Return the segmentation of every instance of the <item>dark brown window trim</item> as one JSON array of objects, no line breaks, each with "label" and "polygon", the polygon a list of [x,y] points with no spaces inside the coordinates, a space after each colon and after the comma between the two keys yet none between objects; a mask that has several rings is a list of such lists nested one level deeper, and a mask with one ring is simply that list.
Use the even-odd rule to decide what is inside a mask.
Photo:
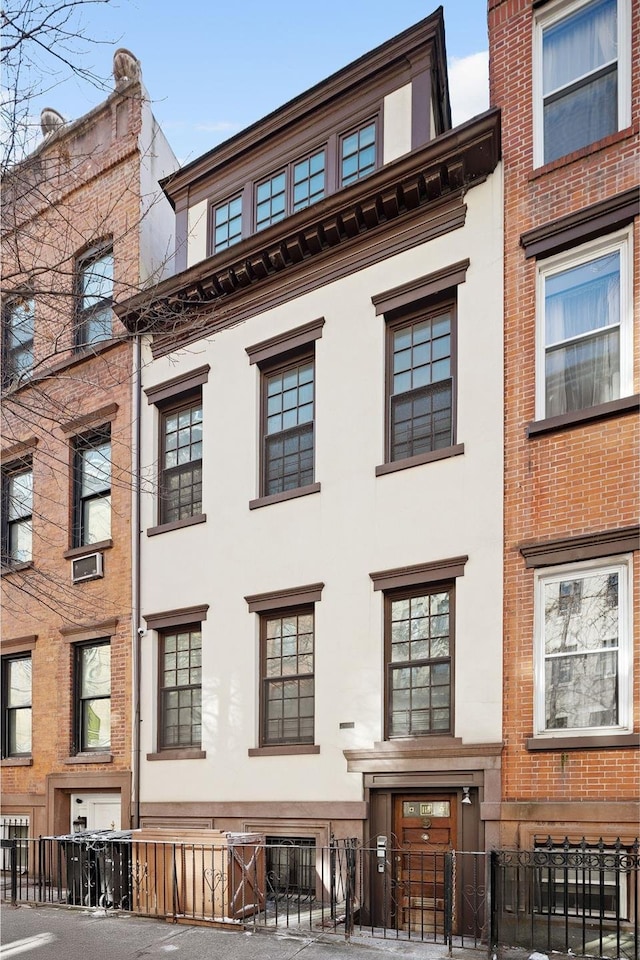
[{"label": "dark brown window trim", "polygon": [[180,760],[206,759],[206,751],[196,748],[176,748],[174,749],[168,749],[146,754],[146,760],[151,761]]},{"label": "dark brown window trim", "polygon": [[519,549],[524,559],[527,568],[536,568],[576,562],[592,559],[599,559],[640,550],[640,525],[626,527],[549,541],[542,541],[520,545]]},{"label": "dark brown window trim", "polygon": [[65,758],[63,762],[67,765],[99,763],[101,764],[113,762],[113,755],[110,753],[81,753]]},{"label": "dark brown window trim", "polygon": [[114,617],[113,619],[86,625],[79,626],[75,625],[59,627],[59,632],[68,642],[75,643],[87,641],[107,639],[113,637],[117,631],[118,620]]},{"label": "dark brown window trim", "polygon": [[13,653],[26,652],[34,649],[39,635],[26,635],[18,638],[4,639],[0,639],[0,651],[3,655],[9,652]]},{"label": "dark brown window trim", "polygon": [[64,551],[63,556],[65,559],[74,558],[85,555],[110,549],[113,547],[113,540],[110,539],[78,547],[74,547]]},{"label": "dark brown window trim", "polygon": [[372,296],[371,300],[376,309],[376,316],[407,308],[415,308],[419,302],[465,282],[466,278],[466,272],[470,264],[470,260],[466,259],[382,293]]},{"label": "dark brown window trim", "polygon": [[306,605],[320,601],[324,584],[321,582],[303,586],[253,595],[249,595],[244,598],[248,605],[250,613],[278,610],[286,607]]},{"label": "dark brown window trim", "polygon": [[92,412],[61,424],[60,429],[64,435],[69,436],[76,434],[85,430],[85,428],[96,426],[103,423],[111,422],[115,419],[118,409],[118,404],[114,402]]},{"label": "dark brown window trim", "polygon": [[33,452],[36,448],[39,441],[35,436],[27,440],[16,443],[3,449],[0,454],[0,462],[4,468],[12,461],[31,456]]},{"label": "dark brown window trim", "polygon": [[282,356],[283,354],[301,349],[314,341],[322,337],[323,327],[325,323],[324,317],[316,320],[245,348],[248,355],[250,364],[259,364],[265,361]]},{"label": "dark brown window trim", "polygon": [[0,576],[3,577],[14,573],[27,571],[28,570],[34,568],[34,561],[27,561],[25,562],[17,563],[4,566],[0,569]]},{"label": "dark brown window trim", "polygon": [[426,585],[452,579],[463,576],[465,565],[468,560],[468,555],[451,558],[371,573],[369,575],[373,583],[375,591],[385,590],[384,591],[407,587]]},{"label": "dark brown window trim", "polygon": [[606,748],[632,748],[640,746],[640,734],[636,733],[626,734],[613,734],[598,736],[583,736],[544,738],[530,738],[526,740],[526,749],[531,752],[540,751],[596,750]]},{"label": "dark brown window trim", "polygon": [[547,224],[525,232],[520,236],[520,242],[525,251],[525,258],[547,256],[561,249],[566,249],[622,227],[629,223],[640,214],[640,188],[635,187]]},{"label": "dark brown window trim", "polygon": [[206,522],[208,516],[205,513],[157,525],[153,527],[147,528],[146,535],[150,537],[169,532],[175,530]]},{"label": "dark brown window trim", "polygon": [[273,504],[321,492],[321,484],[318,482],[279,493],[261,497],[254,499],[249,502],[249,509],[253,510]]},{"label": "dark brown window trim", "polygon": [[248,749],[248,757],[271,756],[307,755],[320,753],[320,746],[311,744],[289,744],[291,745],[282,744],[282,745],[253,748]]},{"label": "dark brown window trim", "polygon": [[453,457],[464,454],[464,444],[460,443],[449,447],[437,450],[400,460],[389,462],[375,467],[375,476],[380,476],[417,466]]},{"label": "dark brown window trim", "polygon": [[179,375],[152,387],[147,388],[143,391],[147,397],[148,403],[157,405],[180,394],[190,392],[208,381],[210,365],[206,364],[194,370]]},{"label": "dark brown window trim", "polygon": [[0,767],[33,766],[33,760],[32,756],[21,756],[19,757],[9,757],[3,758],[0,762]]},{"label": "dark brown window trim", "polygon": [[537,421],[533,421],[526,425],[525,430],[526,437],[530,439],[542,434],[587,424],[591,422],[638,411],[640,404],[640,393],[596,405],[582,410],[576,411]]},{"label": "dark brown window trim", "polygon": [[195,606],[170,610],[142,616],[145,621],[148,629],[159,630],[164,630],[183,625],[200,623],[206,620],[209,604],[204,604]]}]

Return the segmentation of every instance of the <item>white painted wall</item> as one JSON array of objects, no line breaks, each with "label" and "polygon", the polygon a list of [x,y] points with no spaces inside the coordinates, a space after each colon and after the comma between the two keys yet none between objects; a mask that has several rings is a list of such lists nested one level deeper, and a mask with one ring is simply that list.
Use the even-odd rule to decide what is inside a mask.
[{"label": "white painted wall", "polygon": [[175,215],[171,205],[159,186],[159,180],[177,170],[178,162],[163,132],[153,114],[147,97],[142,104],[142,122],[139,140],[139,148],[141,156],[140,171],[141,207],[140,234],[140,281],[143,286],[157,282],[174,272],[173,262],[175,243]]},{"label": "white painted wall", "polygon": [[383,111],[383,163],[388,163],[411,151],[412,105],[412,84],[407,84],[385,97]]},{"label": "white painted wall", "polygon": [[188,209],[188,215],[187,264],[188,268],[206,258],[207,254],[207,210],[208,202],[206,199]]},{"label": "white painted wall", "polygon": [[[361,774],[348,774],[342,749],[371,746],[382,738],[383,640],[383,595],[373,590],[369,572],[466,554],[470,557],[456,590],[455,735],[470,743],[501,740],[502,496],[502,361],[501,169],[467,194],[467,226],[300,297],[144,368],[144,388],[208,363],[212,366],[204,388],[204,507],[207,523],[143,539],[143,614],[208,602],[208,618],[203,624],[204,760],[142,762],[141,800],[361,800]],[[377,477],[374,468],[384,460],[384,319],[376,316],[370,297],[466,258],[471,259],[466,280],[458,289],[458,442],[465,443],[464,455]],[[259,369],[248,361],[245,347],[323,316],[326,322],[316,346],[316,477],[322,492],[251,511],[248,501],[258,495]],[[316,741],[322,752],[311,756],[248,758],[247,749],[258,745],[258,616],[248,612],[245,595],[324,581],[322,600],[316,604]],[[156,634],[149,630],[142,639],[142,757],[156,749]],[[143,462],[151,478],[157,453],[157,413],[152,405],[143,404]],[[156,523],[154,496],[148,493],[143,501],[143,529]],[[355,722],[354,730],[339,730],[340,721]]]}]

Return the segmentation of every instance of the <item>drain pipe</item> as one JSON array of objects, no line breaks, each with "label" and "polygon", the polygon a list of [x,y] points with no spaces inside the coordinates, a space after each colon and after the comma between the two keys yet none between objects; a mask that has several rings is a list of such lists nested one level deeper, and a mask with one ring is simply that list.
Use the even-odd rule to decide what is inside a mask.
[{"label": "drain pipe", "polygon": [[133,634],[133,689],[134,693],[133,712],[133,789],[134,796],[133,815],[133,829],[140,827],[140,777],[141,709],[141,640],[144,630],[141,624],[141,566],[140,562],[141,544],[141,381],[142,349],[141,334],[137,333],[135,341],[134,401],[135,433],[134,496],[133,571],[132,569],[133,603],[132,630]]}]

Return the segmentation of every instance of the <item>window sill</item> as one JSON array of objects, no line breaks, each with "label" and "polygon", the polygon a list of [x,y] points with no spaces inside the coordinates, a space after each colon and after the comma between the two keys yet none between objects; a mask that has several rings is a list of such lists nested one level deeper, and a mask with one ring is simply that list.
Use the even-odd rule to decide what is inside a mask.
[{"label": "window sill", "polygon": [[71,548],[70,548],[63,553],[64,559],[74,558],[109,549],[113,547],[113,540],[109,539],[102,541]]},{"label": "window sill", "polygon": [[320,746],[312,744],[283,744],[275,746],[267,746],[256,748],[250,748],[248,751],[248,757],[273,756],[308,755],[320,753]]},{"label": "window sill", "polygon": [[72,764],[110,763],[113,761],[113,757],[111,753],[82,753],[69,757],[64,760],[65,765],[66,764],[74,765]]},{"label": "window sill", "polygon": [[428,463],[460,455],[464,453],[464,444],[457,444],[451,446],[408,458],[386,463],[378,466],[375,469],[376,476],[384,475]]},{"label": "window sill", "polygon": [[154,536],[175,530],[206,522],[207,516],[203,513],[179,520],[161,524],[154,527],[148,528],[146,532],[149,537]]},{"label": "window sill", "polygon": [[34,567],[33,561],[29,561],[25,562],[15,563],[3,566],[0,571],[0,576],[4,576],[18,572],[23,572]]},{"label": "window sill", "polygon": [[153,753],[148,753],[145,758],[149,761],[181,760],[202,759],[206,759],[206,751],[196,748],[186,748],[182,749],[178,748],[176,749],[168,749]]},{"label": "window sill", "polygon": [[526,749],[531,752],[540,751],[596,750],[606,748],[631,748],[640,746],[640,733],[617,733],[600,735],[584,736],[534,737],[526,740]]},{"label": "window sill", "polygon": [[640,404],[640,394],[632,395],[584,409],[529,423],[525,431],[528,439],[543,434],[589,423],[594,421],[613,417],[633,412],[637,412]]},{"label": "window sill", "polygon": [[30,766],[33,764],[33,758],[30,756],[23,756],[17,757],[10,757],[2,758],[0,765],[3,767]]},{"label": "window sill", "polygon": [[561,157],[533,169],[529,177],[529,181],[534,181],[540,177],[567,166],[572,163],[619,143],[634,136],[634,126],[629,126],[602,139],[589,144]]},{"label": "window sill", "polygon": [[249,502],[249,509],[253,510],[259,508],[284,501],[301,497],[320,492],[322,485],[318,482],[276,494],[260,497]]}]

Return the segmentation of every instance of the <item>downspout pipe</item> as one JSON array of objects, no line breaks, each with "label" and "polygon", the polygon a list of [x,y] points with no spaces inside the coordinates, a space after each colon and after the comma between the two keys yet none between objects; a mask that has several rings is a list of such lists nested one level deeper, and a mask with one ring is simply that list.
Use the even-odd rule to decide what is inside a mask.
[{"label": "downspout pipe", "polygon": [[141,641],[144,629],[141,623],[141,441],[141,381],[142,349],[141,334],[137,334],[135,339],[134,362],[134,421],[135,427],[134,496],[133,557],[132,579],[133,583],[133,614],[132,618],[133,640],[133,794],[132,826],[136,830],[140,825],[140,768],[141,722]]}]

